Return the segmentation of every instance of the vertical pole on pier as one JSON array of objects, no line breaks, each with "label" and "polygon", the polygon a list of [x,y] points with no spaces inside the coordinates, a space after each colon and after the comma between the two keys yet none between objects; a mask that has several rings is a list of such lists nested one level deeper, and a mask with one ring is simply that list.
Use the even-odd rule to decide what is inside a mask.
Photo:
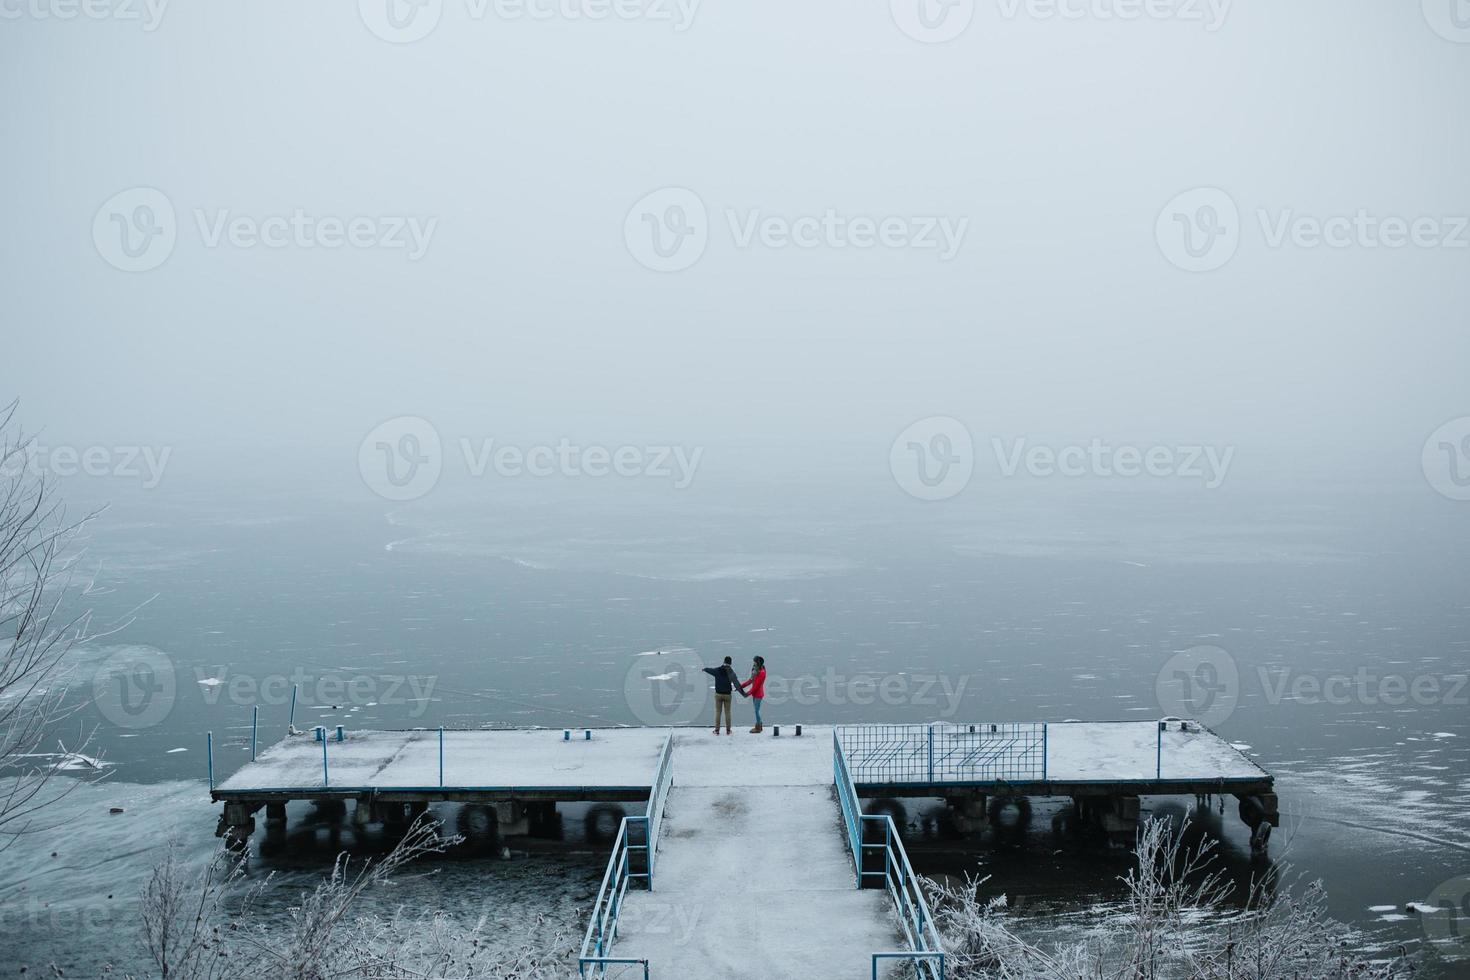
[{"label": "vertical pole on pier", "polygon": [[1048,749],[1048,724],[1044,722],[1042,725],[1042,778],[1043,782],[1047,781],[1048,765],[1047,761]]},{"label": "vertical pole on pier", "polygon": [[329,786],[327,751],[327,740],[323,731],[323,736],[321,741],[322,747],[323,776],[324,786]]},{"label": "vertical pole on pier", "polygon": [[439,786],[441,789],[444,785],[444,729],[441,725],[439,728]]},{"label": "vertical pole on pier", "polygon": [[212,743],[212,732],[207,732],[207,759],[209,788],[212,792],[214,786],[213,760]]},{"label": "vertical pole on pier", "polygon": [[288,720],[288,735],[294,727],[294,714],[297,698],[298,686],[293,684],[292,695]]},{"label": "vertical pole on pier", "polygon": [[258,705],[252,707],[251,758],[252,762],[256,761],[257,749],[257,739],[258,717],[259,710]]},{"label": "vertical pole on pier", "polygon": [[1156,779],[1161,779],[1162,763],[1162,735],[1167,722],[1160,721],[1158,725],[1156,756]]},{"label": "vertical pole on pier", "polygon": [[933,784],[934,778],[934,734],[933,723],[929,723],[927,731],[928,753],[928,781]]}]

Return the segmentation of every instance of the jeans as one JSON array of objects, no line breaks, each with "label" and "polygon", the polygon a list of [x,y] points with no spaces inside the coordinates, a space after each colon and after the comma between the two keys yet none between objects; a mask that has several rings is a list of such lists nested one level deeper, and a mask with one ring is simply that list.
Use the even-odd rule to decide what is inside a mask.
[{"label": "jeans", "polygon": [[761,709],[763,698],[753,697],[751,699],[754,709],[755,723],[758,727],[762,724],[761,717]]}]

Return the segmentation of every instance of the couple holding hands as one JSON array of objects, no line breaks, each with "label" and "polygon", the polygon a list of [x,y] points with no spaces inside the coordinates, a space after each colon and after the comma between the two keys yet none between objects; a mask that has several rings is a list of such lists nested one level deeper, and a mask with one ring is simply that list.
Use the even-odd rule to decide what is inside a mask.
[{"label": "couple holding hands", "polygon": [[719,735],[722,713],[726,735],[732,734],[731,722],[732,692],[737,689],[744,696],[753,700],[755,724],[749,733],[758,734],[763,731],[761,712],[766,674],[764,659],[760,656],[754,656],[750,677],[744,682],[740,681],[732,665],[732,658],[727,656],[719,667],[703,667],[704,672],[712,675],[715,680],[715,721],[714,734]]}]

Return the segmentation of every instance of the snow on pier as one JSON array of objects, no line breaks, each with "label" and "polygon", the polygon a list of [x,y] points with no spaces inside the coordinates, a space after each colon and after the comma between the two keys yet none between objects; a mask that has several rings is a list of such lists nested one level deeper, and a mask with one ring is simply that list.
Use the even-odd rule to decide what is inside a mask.
[{"label": "snow on pier", "polygon": [[674,780],[663,821],[655,890],[628,892],[620,923],[615,955],[648,959],[654,978],[848,978],[869,976],[872,952],[897,948],[900,943],[888,898],[883,889],[856,889],[852,859],[845,849],[841,816],[833,790],[831,729],[806,729],[799,739],[784,729],[782,738],[741,734],[717,737],[704,730],[681,730],[674,741]]},{"label": "snow on pier", "polygon": [[1264,847],[1278,818],[1272,777],[1224,740],[1200,725],[1171,719],[1161,722],[868,725],[779,729],[782,733],[718,735],[701,728],[623,728],[590,730],[352,731],[289,735],[210,790],[225,805],[218,832],[242,845],[254,829],[254,813],[265,807],[268,826],[284,827],[288,800],[355,800],[354,822],[403,822],[440,800],[493,804],[501,833],[527,833],[555,823],[556,802],[578,800],[643,801],[644,814],[623,817],[578,961],[585,976],[709,977],[832,978],[871,975],[877,957],[906,956],[918,976],[938,978],[938,942],[896,826],[883,815],[862,815],[860,797],[942,797],[957,830],[979,831],[996,805],[1027,796],[1071,796],[1077,817],[1119,840],[1131,840],[1138,827],[1140,795],[1228,793],[1238,798],[1255,847]]},{"label": "snow on pier", "polygon": [[344,731],[342,742],[328,729],[325,744],[309,734],[288,737],[267,750],[213,789],[216,800],[355,796],[369,794],[417,795],[427,800],[459,798],[632,799],[644,797],[669,729],[629,728],[596,731],[590,740],[580,728],[566,740],[561,729],[443,731],[433,730],[389,731]]},{"label": "snow on pier", "polygon": [[[702,739],[753,743],[768,785],[794,785],[831,779],[829,754],[809,755],[783,747],[795,741],[790,725],[783,736],[715,736],[703,729],[621,728],[570,731],[542,729],[443,731],[434,730],[345,732],[342,742],[328,729],[325,745],[309,734],[286,737],[211,789],[216,801],[267,801],[381,795],[425,800],[458,799],[624,800],[646,798],[664,741],[675,730],[680,746]],[[912,789],[917,795],[949,785],[999,785],[1040,795],[1067,795],[1076,787],[1116,784],[1120,791],[1164,794],[1245,788],[1270,789],[1271,777],[1230,744],[1202,726],[1140,722],[981,725],[898,725],[844,726],[841,730],[858,791]],[[832,727],[807,726],[803,739],[830,747]],[[681,765],[679,784],[689,786],[689,770]]]}]

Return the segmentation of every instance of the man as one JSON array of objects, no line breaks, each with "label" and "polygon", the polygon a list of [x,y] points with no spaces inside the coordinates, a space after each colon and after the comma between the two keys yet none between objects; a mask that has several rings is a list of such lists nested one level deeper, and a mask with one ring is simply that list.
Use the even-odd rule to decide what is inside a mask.
[{"label": "man", "polygon": [[732,665],[732,657],[726,656],[721,666],[714,668],[703,668],[704,672],[715,677],[715,710],[716,714],[714,734],[720,734],[720,721],[723,713],[726,735],[732,735],[731,705],[733,689],[741,689],[742,696],[746,696],[740,685]]}]

